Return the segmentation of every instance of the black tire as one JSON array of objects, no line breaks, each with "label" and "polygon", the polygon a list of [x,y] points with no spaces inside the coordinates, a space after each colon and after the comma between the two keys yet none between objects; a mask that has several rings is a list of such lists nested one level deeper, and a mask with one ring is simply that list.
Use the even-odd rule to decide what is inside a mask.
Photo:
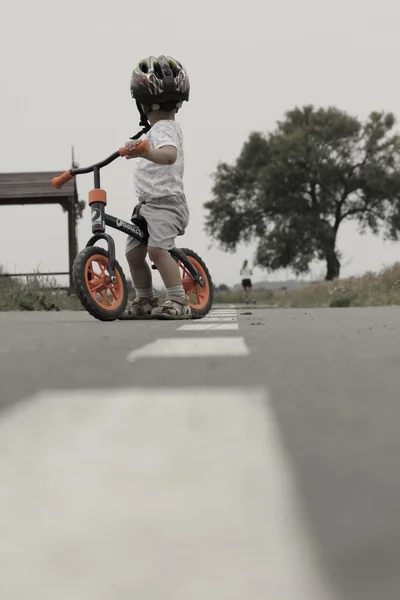
[{"label": "black tire", "polygon": [[199,264],[203,272],[202,274],[206,281],[206,285],[208,286],[208,296],[206,305],[201,308],[196,308],[196,305],[191,304],[192,318],[195,319],[200,319],[205,317],[209,313],[211,309],[213,304],[214,288],[211,276],[208,269],[206,265],[199,255],[192,250],[187,248],[180,248],[181,252],[183,252],[189,259],[192,258]]},{"label": "black tire", "polygon": [[73,277],[75,292],[83,307],[87,312],[95,318],[102,321],[114,321],[123,313],[126,307],[128,299],[128,292],[126,278],[120,264],[116,260],[116,269],[121,277],[123,292],[123,297],[118,307],[113,310],[109,310],[102,307],[93,297],[87,286],[85,275],[88,261],[93,255],[101,255],[109,259],[109,255],[107,251],[100,247],[92,246],[94,247],[87,247],[78,254],[73,265]]}]

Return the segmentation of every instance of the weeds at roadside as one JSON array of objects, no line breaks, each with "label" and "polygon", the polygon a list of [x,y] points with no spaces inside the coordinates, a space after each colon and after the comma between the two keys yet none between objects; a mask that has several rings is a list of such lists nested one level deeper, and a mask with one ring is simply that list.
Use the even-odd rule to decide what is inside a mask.
[{"label": "weeds at roadside", "polygon": [[81,304],[75,296],[60,288],[55,280],[49,277],[44,278],[34,275],[24,280],[20,278],[9,277],[0,264],[0,311],[46,311],[75,310],[82,310]]}]

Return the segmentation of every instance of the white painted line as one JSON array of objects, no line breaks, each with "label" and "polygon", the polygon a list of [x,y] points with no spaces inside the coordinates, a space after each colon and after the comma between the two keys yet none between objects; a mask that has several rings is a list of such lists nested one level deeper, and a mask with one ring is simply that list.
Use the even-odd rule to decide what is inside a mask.
[{"label": "white painted line", "polygon": [[235,316],[237,315],[237,311],[224,312],[214,311],[210,311],[209,315],[227,316]]},{"label": "white painted line", "polygon": [[0,420],[0,598],[7,600],[53,600],[59,598],[94,600],[141,599],[203,600],[212,597],[221,600],[331,600],[296,499],[294,483],[272,414],[262,390],[171,388],[57,392],[48,392],[20,405]]},{"label": "white painted line", "polygon": [[214,311],[212,311],[201,320],[220,320],[224,319],[229,320],[236,320],[237,318],[237,311],[231,312],[221,312],[221,313]]},{"label": "white painted line", "polygon": [[222,357],[245,356],[249,353],[246,345],[242,337],[192,337],[188,338],[161,338],[142,347],[129,352],[127,358],[128,362],[133,362],[140,358],[154,358],[167,357],[174,358],[178,357],[183,358],[202,357],[217,356]]},{"label": "white painted line", "polygon": [[202,321],[224,322],[232,322],[237,321],[237,318],[235,317],[225,317],[211,316],[207,316],[202,319]]},{"label": "white painted line", "polygon": [[213,315],[216,316],[237,316],[237,312],[225,312],[221,313],[213,311],[210,311],[207,316]]},{"label": "white painted line", "polygon": [[239,326],[237,323],[230,323],[214,324],[210,323],[194,322],[196,323],[187,324],[180,327],[177,331],[206,331],[210,330],[215,331],[228,331],[237,330]]}]

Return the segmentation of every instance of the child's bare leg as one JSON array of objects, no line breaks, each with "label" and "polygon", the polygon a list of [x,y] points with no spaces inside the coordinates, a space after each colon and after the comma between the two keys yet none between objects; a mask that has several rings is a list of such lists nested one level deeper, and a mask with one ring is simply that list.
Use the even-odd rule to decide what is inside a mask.
[{"label": "child's bare leg", "polygon": [[141,244],[129,251],[126,255],[133,283],[139,297],[141,297],[137,290],[151,290],[151,296],[153,296],[152,287],[152,276],[150,267],[146,261],[147,249],[146,245]]},{"label": "child's bare leg", "polygon": [[136,293],[136,296],[131,306],[127,307],[120,319],[141,319],[150,318],[152,312],[158,305],[158,299],[155,297],[152,283],[152,276],[150,268],[146,260],[147,248],[143,243],[126,252],[126,256]]},{"label": "child's bare leg", "polygon": [[168,289],[172,287],[177,287],[181,288],[184,296],[184,294],[179,267],[167,250],[153,247],[149,247],[148,251],[151,259],[157,267],[168,293]]},{"label": "child's bare leg", "polygon": [[166,299],[161,306],[154,309],[152,313],[152,317],[159,318],[184,319],[191,318],[191,311],[188,298],[186,296],[182,283],[179,268],[177,264],[167,250],[153,247],[149,247],[149,255],[157,267],[163,280],[167,293]]}]

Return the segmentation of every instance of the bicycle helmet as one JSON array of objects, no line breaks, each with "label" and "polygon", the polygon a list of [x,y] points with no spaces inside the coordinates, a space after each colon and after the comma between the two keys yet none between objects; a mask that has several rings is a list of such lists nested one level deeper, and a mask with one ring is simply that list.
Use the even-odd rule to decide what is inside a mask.
[{"label": "bicycle helmet", "polygon": [[[178,110],[182,105],[183,101],[188,101],[190,88],[188,73],[181,63],[173,58],[168,56],[162,55],[158,57],[151,56],[140,61],[134,70],[132,74],[130,86],[131,95],[136,101],[137,106],[141,116],[140,124],[149,127],[146,115],[152,110],[163,109],[169,111],[175,108]],[[142,109],[142,105],[147,108]]]}]

